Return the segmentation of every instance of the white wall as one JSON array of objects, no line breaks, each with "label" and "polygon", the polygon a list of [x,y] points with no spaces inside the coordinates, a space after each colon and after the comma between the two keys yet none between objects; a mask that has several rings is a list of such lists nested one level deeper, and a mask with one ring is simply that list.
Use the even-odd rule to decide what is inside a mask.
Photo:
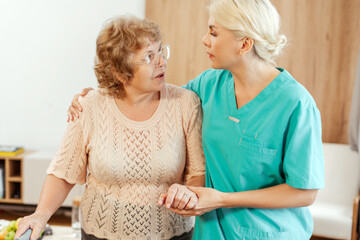
[{"label": "white wall", "polygon": [[95,41],[103,22],[113,16],[129,13],[143,18],[145,14],[145,0],[63,0],[59,1],[51,0],[14,0],[10,1],[0,0],[0,144],[7,144],[22,145],[28,149],[57,149],[66,126],[66,111],[74,94],[79,92],[82,88],[90,86],[97,87],[97,82],[92,68],[95,54]]}]

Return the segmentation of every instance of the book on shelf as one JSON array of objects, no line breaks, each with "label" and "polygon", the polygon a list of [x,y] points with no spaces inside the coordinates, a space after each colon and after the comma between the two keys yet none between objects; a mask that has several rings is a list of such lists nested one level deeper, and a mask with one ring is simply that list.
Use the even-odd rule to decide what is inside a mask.
[{"label": "book on shelf", "polygon": [[19,146],[2,145],[0,145],[0,156],[15,156],[23,152],[24,152],[24,148]]}]

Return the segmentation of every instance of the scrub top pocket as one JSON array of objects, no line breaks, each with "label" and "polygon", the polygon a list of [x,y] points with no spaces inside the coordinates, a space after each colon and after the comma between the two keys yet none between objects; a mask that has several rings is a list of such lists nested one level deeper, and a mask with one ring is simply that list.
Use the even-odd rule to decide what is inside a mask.
[{"label": "scrub top pocket", "polygon": [[233,169],[233,173],[238,181],[240,187],[239,191],[244,191],[264,188],[270,186],[280,184],[286,182],[283,177],[281,155],[276,148],[269,148],[269,146],[252,139],[248,136],[243,135],[238,142],[235,155],[237,156],[236,163]]},{"label": "scrub top pocket", "polygon": [[277,149],[267,147],[268,145],[262,143],[256,140],[255,137],[251,137],[246,135],[242,135],[239,140],[238,145],[238,147],[243,149],[248,152],[252,154],[256,154],[262,156],[266,158],[275,158],[277,153]]}]

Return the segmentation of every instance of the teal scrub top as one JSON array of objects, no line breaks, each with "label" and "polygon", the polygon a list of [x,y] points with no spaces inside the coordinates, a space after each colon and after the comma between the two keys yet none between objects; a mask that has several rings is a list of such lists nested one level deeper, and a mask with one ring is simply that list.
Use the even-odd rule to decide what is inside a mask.
[{"label": "teal scrub top", "polygon": [[[238,109],[236,103],[233,78],[231,72],[224,70],[209,69],[188,83],[185,87],[197,93],[201,100],[203,111],[202,139],[206,161],[206,186],[225,192],[239,192],[266,188],[284,183],[298,189],[319,189],[324,187],[324,170],[321,131],[321,121],[319,112],[313,99],[306,89],[293,78],[285,69],[277,68],[281,73],[259,94],[250,102]],[[196,222],[193,239],[197,240],[268,239],[281,239],[302,240],[311,238],[313,227],[312,217],[307,207],[276,209],[240,208],[219,208],[196,218]]]}]

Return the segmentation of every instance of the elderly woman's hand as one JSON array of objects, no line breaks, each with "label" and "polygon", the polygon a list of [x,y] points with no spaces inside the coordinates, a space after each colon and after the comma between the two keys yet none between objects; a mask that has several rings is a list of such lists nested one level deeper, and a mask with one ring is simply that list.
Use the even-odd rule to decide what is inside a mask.
[{"label": "elderly woman's hand", "polygon": [[69,108],[67,112],[68,115],[67,122],[72,121],[73,121],[75,117],[79,118],[79,112],[82,112],[82,107],[78,100],[78,99],[81,95],[83,97],[87,95],[87,93],[95,89],[91,88],[84,88],[80,94],[76,94],[73,99]]},{"label": "elderly woman's hand", "polygon": [[190,209],[180,209],[171,207],[170,210],[184,217],[197,216],[203,215],[204,213],[209,212],[213,210],[218,208],[223,207],[223,205],[224,193],[221,192],[211,188],[201,187],[195,187],[189,186],[188,188],[194,193],[198,196],[198,202],[194,208]]},{"label": "elderly woman's hand", "polygon": [[44,229],[49,218],[47,214],[43,214],[36,212],[31,215],[25,217],[20,220],[19,225],[14,238],[18,238],[23,234],[24,234],[26,230],[30,228],[32,229],[32,233],[30,239],[30,240],[34,240],[38,239],[43,229]]},{"label": "elderly woman's hand", "polygon": [[174,208],[182,210],[183,209],[193,209],[196,205],[198,201],[198,198],[196,194],[190,190],[186,186],[178,184],[172,184],[169,189],[167,193],[161,194],[160,198],[159,196],[158,206],[160,206],[164,205],[168,208]]}]

